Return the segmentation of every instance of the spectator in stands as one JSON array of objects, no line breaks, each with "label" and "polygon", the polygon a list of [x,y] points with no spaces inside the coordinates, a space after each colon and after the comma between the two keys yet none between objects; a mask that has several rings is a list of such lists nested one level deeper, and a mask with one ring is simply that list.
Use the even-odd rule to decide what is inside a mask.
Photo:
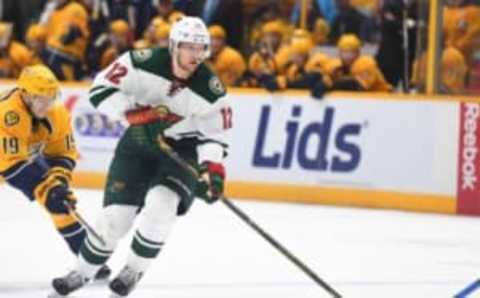
[{"label": "spectator in stands", "polygon": [[337,10],[338,12],[331,26],[330,39],[333,43],[336,43],[341,35],[345,34],[350,33],[354,34],[358,36],[363,40],[368,40],[368,34],[365,27],[365,17],[352,6],[350,0],[337,0]]},{"label": "spectator in stands", "polygon": [[[466,83],[468,68],[463,55],[459,50],[453,47],[448,47],[443,50],[440,68],[440,92],[446,94],[464,94],[466,91],[465,87]],[[424,52],[419,58],[415,60],[413,67],[412,84],[416,91],[421,92],[425,91],[426,79],[426,56]]]},{"label": "spectator in stands", "polygon": [[468,66],[472,67],[474,52],[480,48],[480,7],[476,5],[464,3],[464,0],[446,0],[443,14],[444,26],[443,30],[444,36],[445,46],[452,46],[461,51]]},{"label": "spectator in stands", "polygon": [[352,64],[351,71],[354,79],[358,82],[360,86],[362,91],[377,92],[388,92],[392,91],[392,87],[385,79],[374,58],[370,56],[361,56]]},{"label": "spectator in stands", "polygon": [[40,24],[32,24],[28,29],[25,37],[26,45],[32,54],[32,64],[44,64],[43,57],[45,57],[45,52],[47,35],[47,31],[46,27]]},{"label": "spectator in stands", "polygon": [[109,41],[108,46],[104,48],[102,52],[101,57],[99,62],[100,70],[104,69],[114,61],[118,57],[125,52],[132,48],[131,31],[128,24],[125,20],[115,20],[110,24],[109,29]]},{"label": "spectator in stands", "polygon": [[28,26],[32,23],[37,21],[47,0],[0,0],[0,20],[10,23],[13,25],[12,39],[17,40],[22,40],[25,36]]},{"label": "spectator in stands", "polygon": [[453,47],[447,47],[443,52],[442,56],[441,73],[442,91],[448,94],[464,94],[466,91],[466,81],[468,68],[465,60],[463,55],[460,51]]},{"label": "spectator in stands", "polygon": [[305,67],[308,73],[309,72],[317,72],[322,74],[322,75],[326,74],[327,66],[329,62],[332,58],[326,54],[321,52],[312,53]]},{"label": "spectator in stands", "polygon": [[353,91],[361,90],[361,88],[357,81],[353,77],[351,71],[351,67],[355,60],[360,56],[361,46],[361,42],[355,34],[343,34],[340,38],[337,44],[338,54],[338,58],[329,61],[326,67],[330,87],[334,90],[355,90]]},{"label": "spectator in stands", "polygon": [[66,80],[70,81],[83,79],[84,71],[85,52],[89,38],[88,19],[88,13],[85,7],[79,3],[69,0],[58,0],[56,7],[49,17],[47,25],[47,29],[48,35],[45,61],[60,80]]},{"label": "spectator in stands", "polygon": [[163,26],[168,24],[168,22],[161,17],[157,16],[150,21],[150,22],[148,26],[143,35],[143,38],[135,41],[133,47],[136,49],[142,49],[152,47],[155,41],[155,33],[159,27]]},{"label": "spectator in stands", "polygon": [[226,32],[220,25],[213,25],[209,27],[209,31],[211,39],[211,55],[208,61],[215,71],[225,86],[235,86],[239,80],[243,75],[246,69],[246,64],[241,54],[236,50],[231,47],[226,45]]},{"label": "spectator in stands", "polygon": [[[409,6],[405,6],[404,1],[390,0],[384,0],[381,12],[381,37],[378,50],[375,58],[386,79],[392,86],[397,87],[402,81],[404,91],[408,93],[408,83],[410,79],[410,71],[413,61],[415,53],[416,36],[416,13],[412,1]],[[409,18],[404,21],[403,14],[405,10],[409,11]],[[404,24],[408,26],[407,36],[404,35],[403,28]],[[405,52],[406,41],[408,44],[408,51]],[[408,57],[408,61],[404,60]]]},{"label": "spectator in stands", "polygon": [[169,35],[171,27],[171,25],[167,23],[165,23],[155,29],[155,31],[153,39],[153,46],[161,48],[168,48],[169,46]]},{"label": "spectator in stands", "polygon": [[295,89],[305,89],[310,90],[313,97],[322,98],[326,90],[326,85],[324,84],[323,75],[320,71],[307,71],[307,65],[314,45],[311,36],[308,31],[301,29],[296,29],[292,38],[287,46],[289,55],[288,63],[286,64],[285,73],[268,74],[266,73],[259,77],[259,84],[271,92],[288,88]]},{"label": "spectator in stands", "polygon": [[24,45],[17,41],[13,40],[13,25],[10,23],[0,22],[0,77],[5,78],[16,78],[24,67],[29,65],[33,63],[33,54]]},{"label": "spectator in stands", "polygon": [[184,14],[201,17],[207,25],[216,24],[221,25],[227,33],[227,44],[237,49],[241,49],[243,32],[243,0],[196,0],[187,2],[185,9]]},{"label": "spectator in stands", "polygon": [[314,24],[312,32],[312,36],[315,46],[320,46],[325,45],[328,41],[328,36],[330,32],[330,27],[326,20],[322,18],[317,18]]},{"label": "spectator in stands", "polygon": [[254,52],[251,55],[248,60],[248,70],[245,74],[244,78],[242,79],[241,86],[257,87],[259,85],[258,81],[261,76],[265,75],[275,75],[280,74],[281,70],[279,64],[285,65],[288,58],[288,51],[284,51],[279,55],[285,28],[282,22],[278,20],[270,21],[264,24],[261,29],[260,37],[256,43]]},{"label": "spectator in stands", "polygon": [[248,70],[245,74],[240,85],[246,87],[259,87],[259,78],[266,74],[270,75],[274,75],[279,72],[275,58],[275,54],[272,46],[270,42],[265,38],[261,38],[258,42],[254,51],[251,55],[248,60]]},{"label": "spectator in stands", "polygon": [[339,54],[339,58],[330,60],[325,67],[326,71],[325,84],[332,90],[368,91],[389,91],[393,88],[387,83],[373,58],[369,56],[360,56],[361,52],[361,41],[353,34],[344,34],[339,40],[337,46]]}]

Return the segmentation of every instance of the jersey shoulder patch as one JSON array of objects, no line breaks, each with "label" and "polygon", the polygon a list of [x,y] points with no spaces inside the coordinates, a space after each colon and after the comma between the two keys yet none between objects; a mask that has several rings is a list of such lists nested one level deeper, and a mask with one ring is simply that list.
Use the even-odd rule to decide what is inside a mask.
[{"label": "jersey shoulder patch", "polygon": [[219,98],[223,97],[226,93],[226,89],[223,84],[219,78],[208,66],[203,63],[194,74],[192,78],[189,82],[188,87],[204,99],[210,103],[215,103]]},{"label": "jersey shoulder patch", "polygon": [[153,50],[151,49],[139,49],[137,50],[133,50],[131,53],[132,60],[136,63],[142,63],[146,61],[151,58],[153,54]]},{"label": "jersey shoulder patch", "polygon": [[4,123],[5,127],[11,127],[17,125],[20,121],[20,116],[17,112],[10,110],[5,113],[4,119]]},{"label": "jersey shoulder patch", "polygon": [[29,134],[31,130],[31,117],[21,99],[18,92],[11,92],[7,97],[3,98],[0,102],[0,129],[6,131],[15,136],[25,136]]},{"label": "jersey shoulder patch", "polygon": [[148,72],[155,75],[163,77],[170,80],[173,78],[170,68],[170,64],[171,58],[168,49],[160,48],[152,48],[148,49],[142,49],[134,50],[130,51],[130,55],[132,63],[134,67],[143,71]]}]

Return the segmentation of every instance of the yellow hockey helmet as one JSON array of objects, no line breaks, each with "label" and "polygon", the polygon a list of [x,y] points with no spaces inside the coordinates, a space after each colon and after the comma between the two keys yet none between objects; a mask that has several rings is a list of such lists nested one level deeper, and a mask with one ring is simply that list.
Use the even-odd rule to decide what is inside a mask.
[{"label": "yellow hockey helmet", "polygon": [[26,33],[26,39],[28,42],[37,41],[45,41],[47,37],[47,31],[46,27],[40,24],[32,24],[28,29]]},{"label": "yellow hockey helmet", "polygon": [[313,48],[313,44],[310,38],[301,38],[303,39],[299,39],[293,40],[290,46],[291,53],[293,54],[308,55],[312,49]]},{"label": "yellow hockey helmet", "polygon": [[122,36],[127,35],[129,31],[129,27],[128,23],[125,20],[121,19],[117,19],[119,20],[112,21],[110,24],[109,28],[111,33],[115,34],[113,35]]},{"label": "yellow hockey helmet", "polygon": [[156,28],[155,27],[154,38],[157,41],[163,39],[167,39],[169,36],[170,31],[171,27],[167,22]]},{"label": "yellow hockey helmet", "polygon": [[150,22],[149,27],[153,27],[151,28],[155,29],[163,25],[168,24],[162,17],[156,16]]},{"label": "yellow hockey helmet", "polygon": [[58,94],[60,89],[60,85],[56,77],[53,73],[48,67],[44,65],[38,64],[39,65],[28,66],[23,69],[17,81],[18,87],[26,91],[29,95],[47,96],[56,97]]},{"label": "yellow hockey helmet", "polygon": [[361,42],[355,34],[345,34],[340,37],[340,38],[337,44],[337,47],[341,50],[346,50],[344,51],[351,50],[349,51],[359,50],[361,46]]},{"label": "yellow hockey helmet", "polygon": [[168,22],[171,24],[175,23],[181,19],[185,16],[185,14],[179,11],[173,11],[168,18]]},{"label": "yellow hockey helmet", "polygon": [[226,37],[226,33],[223,27],[219,25],[213,25],[208,28],[209,33],[211,38],[218,38],[225,39]]},{"label": "yellow hockey helmet", "polygon": [[322,18],[317,18],[314,25],[313,32],[313,38],[316,44],[324,44],[327,40],[328,36],[330,32],[330,27],[328,23]]},{"label": "yellow hockey helmet", "polygon": [[298,28],[294,30],[292,34],[292,40],[299,39],[310,39],[311,37],[311,33],[307,30],[299,28]]},{"label": "yellow hockey helmet", "polygon": [[262,33],[265,34],[272,33],[280,35],[283,35],[284,31],[284,27],[280,21],[269,21],[262,26]]}]

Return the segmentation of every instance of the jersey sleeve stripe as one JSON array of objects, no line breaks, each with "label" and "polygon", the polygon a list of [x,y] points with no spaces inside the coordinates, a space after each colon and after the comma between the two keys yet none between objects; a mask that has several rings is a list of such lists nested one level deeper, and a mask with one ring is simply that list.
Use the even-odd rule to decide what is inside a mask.
[{"label": "jersey sleeve stripe", "polygon": [[90,96],[90,102],[96,107],[107,98],[118,91],[120,91],[116,88],[108,87],[101,91],[96,93],[95,94]]}]

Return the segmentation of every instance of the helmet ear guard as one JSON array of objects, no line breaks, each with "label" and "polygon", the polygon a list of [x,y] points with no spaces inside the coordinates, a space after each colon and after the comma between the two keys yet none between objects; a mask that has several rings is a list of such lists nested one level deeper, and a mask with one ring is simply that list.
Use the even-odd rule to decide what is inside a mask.
[{"label": "helmet ear guard", "polygon": [[206,48],[205,52],[204,59],[210,58],[211,50],[210,39],[210,35],[206,26],[200,18],[196,17],[190,17],[186,16],[176,22],[172,26],[169,37],[169,49],[171,54],[173,55],[181,42],[185,42],[197,44],[203,44]]}]

